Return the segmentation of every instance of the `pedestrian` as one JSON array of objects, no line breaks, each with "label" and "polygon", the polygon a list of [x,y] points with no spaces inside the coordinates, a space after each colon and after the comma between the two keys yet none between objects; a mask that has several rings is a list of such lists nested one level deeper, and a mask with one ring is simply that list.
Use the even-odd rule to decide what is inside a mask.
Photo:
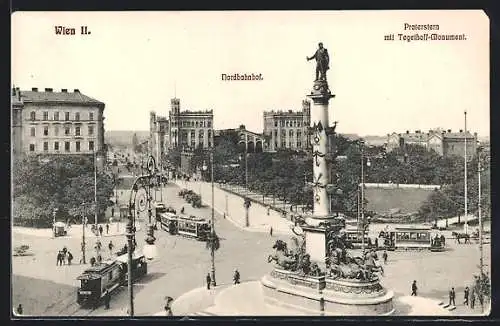
[{"label": "pedestrian", "polygon": [[59,266],[61,262],[61,251],[58,251],[57,258],[56,266]]},{"label": "pedestrian", "polygon": [[98,228],[100,236],[102,236],[103,232],[103,228],[102,225],[99,225],[99,228]]},{"label": "pedestrian", "polygon": [[112,217],[114,217],[114,213],[115,213],[114,207],[111,208],[111,213]]},{"label": "pedestrian", "polygon": [[384,264],[387,264],[388,255],[386,250],[384,250],[383,255]]},{"label": "pedestrian", "polygon": [[72,259],[73,261],[73,256],[69,250],[67,255],[68,265],[71,265]]},{"label": "pedestrian", "polygon": [[180,214],[184,214],[184,207],[182,207],[180,212],[182,213]]},{"label": "pedestrian", "polygon": [[271,225],[270,230],[270,235],[272,238],[273,233],[273,229]]},{"label": "pedestrian", "polygon": [[234,273],[233,280],[235,285],[238,284],[240,284],[240,274],[238,270],[236,269]]},{"label": "pedestrian", "polygon": [[415,279],[412,284],[411,289],[412,289],[411,296],[417,296],[417,292],[418,288],[417,287],[417,283]]},{"label": "pedestrian", "polygon": [[114,247],[114,245],[111,240],[108,245],[109,251],[110,249],[110,254],[112,254],[112,251]]},{"label": "pedestrian", "polygon": [[207,273],[206,279],[207,285],[207,289],[210,290],[210,286],[211,280],[210,273]]},{"label": "pedestrian", "polygon": [[375,238],[375,248],[378,248],[378,238]]},{"label": "pedestrian", "polygon": [[107,311],[110,307],[110,294],[108,290],[105,290],[104,297],[105,308]]},{"label": "pedestrian", "polygon": [[109,223],[106,223],[106,234],[109,234]]},{"label": "pedestrian", "polygon": [[473,288],[471,292],[470,290],[470,308],[473,309],[474,309],[475,305],[475,292]]},{"label": "pedestrian", "polygon": [[63,255],[62,256],[64,265],[66,263],[66,259],[68,250],[66,246],[64,246],[62,250]]},{"label": "pedestrian", "polygon": [[91,257],[90,262],[91,266],[94,266],[96,262],[96,261],[95,257]]},{"label": "pedestrian", "polygon": [[270,214],[270,208],[268,205],[267,212],[268,217]]},{"label": "pedestrian", "polygon": [[470,295],[469,293],[470,291],[468,286],[466,286],[464,290],[464,305],[468,306],[469,304],[469,295]]},{"label": "pedestrian", "polygon": [[100,264],[101,264],[102,260],[102,256],[100,255],[98,255],[97,258],[97,263]]},{"label": "pedestrian", "polygon": [[16,310],[16,312],[18,315],[22,315],[23,313],[23,309],[22,304],[19,304]]},{"label": "pedestrian", "polygon": [[453,286],[449,292],[449,306],[452,306],[452,303],[454,307],[455,305],[455,291]]}]

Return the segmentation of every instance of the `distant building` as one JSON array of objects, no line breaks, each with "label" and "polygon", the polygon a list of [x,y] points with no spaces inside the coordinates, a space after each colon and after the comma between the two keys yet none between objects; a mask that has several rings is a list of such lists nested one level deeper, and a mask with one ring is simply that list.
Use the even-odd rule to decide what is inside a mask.
[{"label": "distant building", "polygon": [[413,133],[406,131],[406,133],[400,134],[393,133],[387,135],[387,152],[391,151],[397,148],[403,148],[404,146],[409,144],[422,146],[428,150],[432,150],[443,156],[464,156],[465,139],[467,142],[467,156],[470,160],[476,153],[477,143],[477,133],[472,134],[469,132],[465,133],[462,129],[458,132],[452,132],[452,130],[447,130],[435,129],[424,133],[418,130]]},{"label": "distant building", "polygon": [[234,140],[244,144],[246,143],[246,147],[249,152],[262,152],[267,150],[268,146],[265,135],[254,132],[247,130],[246,129],[245,125],[240,125],[239,128],[228,129],[218,130],[214,131],[214,141],[217,146],[219,138],[224,136],[229,137],[234,137]]},{"label": "distant building", "polygon": [[150,137],[149,142],[150,150],[152,154],[158,162],[161,157],[171,149],[179,149],[184,152],[191,152],[198,147],[207,148],[212,146],[213,114],[213,110],[198,111],[180,110],[180,100],[174,97],[171,101],[171,106],[168,117],[157,116],[155,112],[150,112]]},{"label": "distant building", "polygon": [[105,158],[104,133],[104,118],[103,113],[105,104],[88,96],[83,94],[77,89],[70,91],[63,89],[59,93],[50,88],[45,88],[44,92],[34,88],[29,91],[23,91],[18,88],[13,88],[11,96],[12,104],[12,149],[14,157],[20,154],[59,154],[86,155],[98,152],[98,159]]},{"label": "distant building", "polygon": [[274,151],[285,148],[299,150],[304,150],[310,147],[308,131],[310,123],[310,102],[303,99],[301,111],[294,111],[290,110],[286,111],[264,111],[264,127],[263,134],[269,141],[267,149],[270,151]]}]

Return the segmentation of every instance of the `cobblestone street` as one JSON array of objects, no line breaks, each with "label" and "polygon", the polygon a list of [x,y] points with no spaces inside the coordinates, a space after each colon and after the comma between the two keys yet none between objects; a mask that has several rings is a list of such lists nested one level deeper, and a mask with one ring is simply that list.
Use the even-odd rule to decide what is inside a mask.
[{"label": "cobblestone street", "polygon": [[[477,245],[456,244],[450,240],[448,251],[438,253],[428,252],[389,252],[389,259],[382,282],[387,288],[392,289],[397,295],[409,295],[411,282],[417,280],[420,296],[432,298],[448,303],[447,294],[450,287],[454,286],[457,294],[457,308],[455,314],[469,313],[468,309],[461,306],[464,288],[472,279],[472,275],[477,272],[478,250]],[[135,315],[152,315],[162,311],[165,296],[178,297],[191,290],[205,286],[205,276],[210,270],[210,253],[203,242],[177,236],[172,236],[160,229],[156,233],[159,258],[148,264],[148,275],[134,285],[135,297]],[[216,267],[217,285],[231,285],[233,271],[236,267],[241,273],[242,281],[258,280],[272,269],[272,265],[267,263],[267,256],[271,251],[275,240],[279,238],[288,241],[289,235],[276,235],[272,237],[266,232],[247,232],[225,219],[216,211],[216,230],[221,239],[221,247],[216,253]],[[63,287],[78,285],[76,278],[83,270],[83,266],[78,263],[81,255],[78,249],[81,239],[77,236],[56,238],[37,236],[25,232],[13,234],[13,246],[25,244],[30,246],[34,256],[13,257],[12,274],[56,283]],[[186,214],[211,218],[211,208],[207,206],[197,209],[193,208],[176,195],[180,188],[170,184],[163,192],[164,201],[178,210],[184,206]],[[93,315],[125,315],[128,302],[126,287],[114,295],[111,301],[111,310],[105,311],[102,307],[89,313]],[[53,313],[58,309],[44,309],[40,305],[53,303],[44,302],[43,287],[37,286],[32,292],[18,293],[13,304],[30,301],[30,306],[37,307],[35,311],[45,311]],[[56,266],[56,252],[66,245],[75,257],[73,266]],[[122,247],[126,240],[122,234],[102,238],[103,247],[107,248],[108,241],[113,241],[116,249]],[[92,255],[96,237],[88,239],[87,261]],[[142,246],[145,227],[137,232],[137,243]],[[72,297],[65,301],[61,298],[61,302],[76,300],[76,293],[66,292],[60,294]],[[489,261],[489,245],[485,249],[485,261]]]}]

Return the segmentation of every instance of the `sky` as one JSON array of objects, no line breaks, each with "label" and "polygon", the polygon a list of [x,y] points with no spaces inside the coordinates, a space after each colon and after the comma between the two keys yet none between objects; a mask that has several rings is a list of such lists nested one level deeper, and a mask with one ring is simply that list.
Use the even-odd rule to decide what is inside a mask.
[{"label": "sky", "polygon": [[[182,110],[214,109],[214,128],[234,128],[244,123],[249,130],[259,132],[263,130],[263,110],[299,110],[302,101],[312,88],[316,63],[305,58],[312,55],[321,41],[330,54],[329,86],[336,97],[330,101],[329,121],[338,121],[337,132],[364,135],[384,135],[388,133],[430,129],[438,127],[455,130],[464,129],[464,111],[467,110],[467,130],[478,132],[480,137],[489,136],[489,19],[482,11],[295,11],[155,12],[17,12],[12,15],[12,83],[24,91],[32,88],[79,89],[82,93],[105,103],[105,130],[149,130],[149,111],[168,116],[172,96],[180,98]],[[398,34],[413,35],[417,33],[465,34],[466,41],[402,41]],[[224,74],[262,74],[263,81],[223,81],[220,75]],[[440,25],[438,31],[404,30],[404,23]],[[55,25],[76,28],[76,35],[55,35]],[[86,26],[90,34],[80,35],[80,26]],[[384,35],[394,34],[395,41],[384,40]]]}]

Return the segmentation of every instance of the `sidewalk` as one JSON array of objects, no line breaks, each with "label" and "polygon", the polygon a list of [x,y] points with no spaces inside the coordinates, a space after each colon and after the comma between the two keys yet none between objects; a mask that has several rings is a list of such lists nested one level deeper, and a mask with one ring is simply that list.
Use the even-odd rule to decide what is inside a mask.
[{"label": "sidewalk", "polygon": [[[19,227],[15,226],[12,228],[12,232],[15,233],[38,237],[49,238],[54,238],[53,232],[51,228],[37,229],[38,228]],[[125,234],[125,230],[126,222],[115,222],[109,224],[109,233],[106,232],[105,224],[101,224],[104,230],[102,236],[103,237],[108,237],[121,236]],[[82,226],[77,224],[78,225],[73,225],[67,229],[68,232],[66,236],[61,236],[56,238],[70,238],[74,237],[81,238],[82,236]],[[96,238],[101,237],[96,235],[92,232],[89,224],[88,223],[85,232],[85,236],[89,238]],[[136,230],[140,231],[141,228],[139,222],[136,225]]]}]

